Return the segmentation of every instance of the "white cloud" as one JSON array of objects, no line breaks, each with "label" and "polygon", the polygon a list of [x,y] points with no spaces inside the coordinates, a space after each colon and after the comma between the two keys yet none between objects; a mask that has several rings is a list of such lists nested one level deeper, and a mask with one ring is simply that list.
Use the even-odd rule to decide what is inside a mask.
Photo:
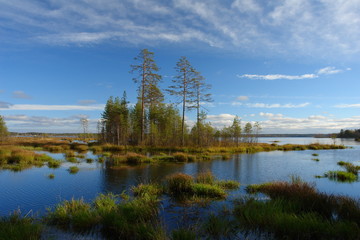
[{"label": "white cloud", "polygon": [[229,114],[221,114],[217,115],[209,115],[207,116],[207,120],[211,122],[211,124],[215,127],[222,128],[220,127],[231,125],[233,121],[236,116],[237,115]]},{"label": "white cloud", "polygon": [[336,69],[335,67],[326,67],[321,69],[318,72],[318,74],[326,74],[324,75],[336,74],[344,71],[340,69]]},{"label": "white cloud", "polygon": [[236,99],[240,101],[245,101],[249,100],[249,97],[247,96],[238,96]]},{"label": "white cloud", "polygon": [[360,108],[360,103],[358,104],[339,104],[334,106],[334,107],[339,108]]},{"label": "white cloud", "polygon": [[31,99],[32,97],[25,93],[26,92],[20,91],[14,91],[13,94],[13,98],[24,99]]},{"label": "white cloud", "polygon": [[[253,74],[249,74],[237,75],[238,78],[244,78],[262,80],[280,80],[278,79],[292,80],[311,79],[318,78],[320,74],[321,75],[327,75],[340,73],[344,71],[345,70],[339,69],[334,68],[336,67],[331,67],[329,66],[318,70],[316,74],[312,73],[311,74],[293,75],[273,74],[263,75]],[[347,71],[351,70],[350,68],[346,68]]]},{"label": "white cloud", "polygon": [[313,57],[322,58],[330,55],[336,58],[340,55],[358,55],[360,51],[360,23],[359,5],[357,0],[339,1],[292,0],[284,1],[269,0],[264,4],[257,0],[236,0],[232,1],[212,0],[205,2],[201,0],[158,1],[150,0],[99,1],[95,0],[77,1],[73,0],[41,1],[13,0],[11,1],[0,1],[0,16],[2,16],[2,25],[11,27],[1,29],[2,41],[20,41],[24,42],[37,41],[58,45],[78,44],[83,45],[102,43],[110,40],[116,42],[134,45],[157,45],[163,42],[178,43],[183,42],[202,43],[215,47],[226,48],[230,51],[242,51],[258,54],[286,55],[291,56],[300,54]]},{"label": "white cloud", "polygon": [[355,116],[348,118],[340,118],[328,117],[320,115],[312,115],[308,117],[300,118],[289,117],[282,114],[265,113],[261,112],[259,115],[268,119],[260,122],[264,132],[271,133],[331,133],[338,132],[342,129],[354,128],[358,128],[360,121],[359,116]]},{"label": "white cloud", "polygon": [[44,110],[53,111],[72,110],[77,110],[92,111],[103,110],[105,106],[104,104],[91,105],[87,106],[81,105],[46,105],[26,104],[13,104],[15,105],[10,105],[2,107],[0,105],[0,110],[23,110],[21,111],[28,110]]},{"label": "white cloud", "polygon": [[[88,117],[85,115],[78,115],[62,118],[53,118],[42,116],[13,115],[5,115],[4,118],[8,127],[10,131],[27,132],[62,132],[82,132],[82,127],[80,121],[81,117]],[[98,119],[89,119],[89,132],[97,132],[96,128]]]},{"label": "white cloud", "polygon": [[281,79],[290,80],[311,79],[319,77],[318,76],[314,74],[293,75],[272,74],[266,75],[247,74],[244,74],[242,75],[237,75],[237,77],[242,78],[254,79],[267,80],[277,80]]},{"label": "white cloud", "polygon": [[326,116],[318,115],[312,115],[308,117],[309,119],[316,120],[323,120],[328,118]]},{"label": "white cloud", "polygon": [[[262,128],[262,133],[335,133],[340,131],[340,129],[351,129],[358,128],[360,121],[360,116],[355,116],[347,118],[335,118],[330,116],[316,115],[311,115],[307,117],[299,118],[292,117],[286,116],[280,113],[261,112],[257,115],[265,119],[260,121],[259,122]],[[228,114],[222,114],[218,115],[211,115],[211,117],[207,119],[211,122],[214,127],[221,128],[225,126],[230,126],[232,123],[234,115]],[[254,120],[249,122],[254,123]]]},{"label": "white cloud", "polygon": [[84,100],[80,100],[77,102],[81,105],[91,105],[96,103],[96,100],[86,99]]},{"label": "white cloud", "polygon": [[283,114],[279,114],[269,113],[260,112],[259,115],[259,116],[269,118],[275,118],[273,117],[278,118],[282,118],[283,116]]},{"label": "white cloud", "polygon": [[232,105],[235,106],[245,106],[251,108],[302,108],[307,106],[311,104],[307,102],[306,103],[296,104],[290,104],[292,103],[285,104],[273,103],[275,104],[259,103],[246,103],[246,104],[238,102],[233,102]]}]

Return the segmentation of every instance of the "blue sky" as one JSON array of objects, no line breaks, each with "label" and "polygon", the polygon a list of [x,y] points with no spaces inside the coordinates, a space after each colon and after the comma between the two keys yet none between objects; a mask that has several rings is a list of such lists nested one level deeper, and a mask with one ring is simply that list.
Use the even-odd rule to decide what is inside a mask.
[{"label": "blue sky", "polygon": [[[260,122],[264,133],[326,133],[337,132],[341,129],[360,128],[360,67],[360,2],[356,0],[201,0],[40,0],[0,0],[0,114],[4,116],[10,131],[71,132],[81,132],[80,117],[89,118],[91,131],[96,131],[96,124],[100,117],[107,99],[111,96],[121,96],[125,90],[131,103],[136,101],[136,86],[129,71],[134,58],[143,47],[153,51],[163,79],[161,87],[166,90],[175,74],[174,66],[181,56],[186,56],[195,68],[200,71],[212,87],[213,103],[203,105],[208,111],[208,120],[216,127],[222,127],[230,124],[236,114],[244,122]],[[189,111],[187,121],[191,126],[195,114]],[[167,97],[166,102],[175,102],[173,98]]]}]

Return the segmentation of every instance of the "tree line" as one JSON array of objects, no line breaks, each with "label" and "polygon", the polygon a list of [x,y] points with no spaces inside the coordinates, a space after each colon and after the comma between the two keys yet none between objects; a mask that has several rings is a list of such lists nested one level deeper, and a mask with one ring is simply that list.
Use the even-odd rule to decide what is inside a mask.
[{"label": "tree line", "polygon": [[[101,120],[98,124],[98,131],[101,142],[122,145],[175,146],[201,146],[224,145],[238,145],[242,142],[252,143],[257,142],[257,136],[261,129],[260,123],[251,124],[247,123],[242,127],[240,118],[236,115],[231,126],[220,129],[214,128],[210,123],[206,121],[206,111],[202,108],[202,104],[213,101],[210,92],[211,86],[205,82],[205,78],[190,63],[186,57],[181,57],[176,64],[175,69],[176,73],[165,92],[177,98],[180,105],[180,110],[173,104],[165,103],[165,95],[158,85],[163,78],[159,73],[159,68],[154,59],[154,53],[144,48],[134,59],[135,63],[131,65],[131,72],[134,76],[133,80],[137,87],[138,96],[137,102],[134,106],[130,106],[125,91],[122,97],[110,97],[107,101]],[[190,129],[186,122],[186,111],[196,111],[196,122]]]},{"label": "tree line", "polygon": [[337,134],[338,139],[339,138],[351,138],[360,139],[360,129],[348,130],[343,130],[342,128],[339,134]]}]

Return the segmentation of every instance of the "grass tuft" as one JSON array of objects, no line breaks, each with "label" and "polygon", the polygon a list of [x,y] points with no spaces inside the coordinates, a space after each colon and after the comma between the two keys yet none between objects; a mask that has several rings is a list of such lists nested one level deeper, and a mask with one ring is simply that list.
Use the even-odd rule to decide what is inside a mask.
[{"label": "grass tuft", "polygon": [[68,171],[70,172],[68,173],[75,174],[79,171],[79,168],[76,166],[72,166],[70,167],[69,167]]}]

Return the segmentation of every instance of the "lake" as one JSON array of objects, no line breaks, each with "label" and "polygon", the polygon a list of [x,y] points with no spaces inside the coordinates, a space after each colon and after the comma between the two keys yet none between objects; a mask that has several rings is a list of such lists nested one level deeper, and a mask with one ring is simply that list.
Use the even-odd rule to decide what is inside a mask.
[{"label": "lake", "polygon": [[[41,215],[46,212],[46,208],[51,207],[63,200],[69,200],[73,198],[83,198],[88,201],[93,200],[97,194],[109,192],[120,193],[141,182],[160,181],[167,175],[177,172],[181,172],[192,175],[209,170],[219,179],[230,179],[239,181],[242,185],[241,189],[232,193],[231,198],[245,194],[244,187],[248,184],[260,183],[279,180],[290,180],[291,175],[299,176],[304,180],[315,184],[319,191],[335,194],[347,195],[356,198],[360,198],[360,182],[348,183],[343,183],[332,181],[326,178],[316,179],[314,175],[322,175],[329,170],[341,170],[342,168],[336,164],[340,161],[345,161],[360,165],[360,143],[352,140],[343,140],[337,139],[335,143],[351,147],[346,149],[336,150],[313,150],[281,152],[283,151],[265,152],[250,154],[235,154],[228,160],[215,159],[215,160],[182,164],[169,163],[153,164],[144,164],[137,166],[120,167],[116,169],[108,168],[103,164],[96,162],[97,156],[90,153],[85,158],[94,158],[95,162],[87,163],[84,158],[80,164],[76,164],[81,170],[76,174],[70,174],[67,170],[74,163],[64,162],[59,169],[51,169],[46,166],[28,169],[18,172],[4,170],[0,171],[0,215],[8,215],[11,211],[19,209],[24,213],[32,212]],[[297,144],[322,143],[333,143],[333,139],[321,138],[260,138],[259,142],[266,142],[279,141],[278,144],[292,143]],[[64,159],[63,154],[48,154],[57,159]],[[313,161],[313,153],[318,154],[319,162]],[[56,176],[53,180],[47,177],[52,173]]]}]

